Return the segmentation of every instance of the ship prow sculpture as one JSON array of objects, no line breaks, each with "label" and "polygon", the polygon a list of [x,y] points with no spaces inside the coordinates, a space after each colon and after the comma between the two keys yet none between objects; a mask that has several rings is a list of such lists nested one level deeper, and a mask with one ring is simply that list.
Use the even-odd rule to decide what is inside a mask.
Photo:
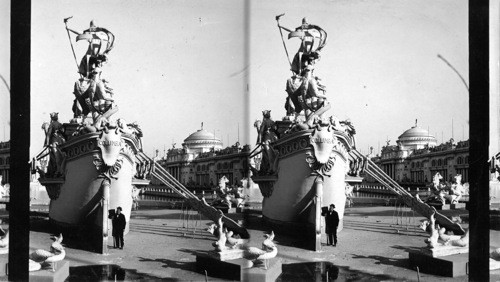
[{"label": "ship prow sculpture", "polygon": [[[103,77],[103,69],[108,60],[109,52],[113,49],[115,37],[108,29],[96,26],[94,21],[90,21],[90,27],[82,32],[75,31],[67,27],[70,17],[64,20],[77,66],[79,76],[73,86],[74,101],[72,106],[73,118],[67,123],[60,123],[57,111],[50,114],[51,121],[41,125],[46,137],[43,148],[33,161],[33,170],[40,174],[39,182],[45,186],[51,200],[49,210],[49,220],[61,230],[75,231],[79,234],[84,234],[84,247],[100,253],[106,253],[108,237],[111,231],[108,219],[108,211],[121,207],[128,223],[138,188],[133,186],[148,185],[150,176],[154,176],[167,186],[183,197],[186,203],[213,221],[219,220],[219,212],[186,188],[155,161],[143,153],[142,146],[143,131],[137,123],[128,123],[122,118],[113,119],[119,109],[113,98],[115,94],[108,80]],[[248,231],[235,221],[223,215],[221,219],[228,229],[245,238],[249,237]],[[79,63],[74,52],[70,32],[76,34],[76,41],[88,42],[88,49]],[[127,224],[125,234],[129,232]]]},{"label": "ship prow sculpture", "polygon": [[336,205],[341,220],[343,216],[345,199],[345,175],[350,169],[349,151],[355,147],[355,129],[350,121],[342,121],[334,116],[328,116],[327,112],[331,109],[331,103],[326,94],[326,87],[315,73],[315,67],[321,58],[320,54],[327,42],[327,34],[321,27],[311,24],[304,18],[301,25],[293,30],[283,27],[279,22],[282,15],[276,17],[281,35],[286,30],[289,39],[296,38],[300,39],[300,46],[290,63],[291,77],[286,80],[286,91],[287,95],[285,103],[286,116],[280,121],[273,121],[270,110],[263,111],[263,119],[254,123],[258,133],[257,145],[250,157],[255,157],[255,165],[252,169],[252,178],[259,186],[264,197],[262,211],[264,219],[279,233],[300,230],[312,244],[309,248],[319,250],[321,246],[321,207],[332,204]]},{"label": "ship prow sculpture", "polygon": [[300,47],[289,64],[292,75],[286,82],[286,91],[287,95],[285,103],[286,115],[281,121],[273,121],[270,110],[263,111],[263,119],[254,123],[258,134],[257,145],[250,155],[250,161],[253,181],[258,184],[264,199],[262,205],[263,218],[278,233],[300,232],[306,240],[310,249],[321,250],[321,208],[334,203],[340,219],[339,232],[343,227],[342,222],[346,200],[346,175],[359,176],[362,171],[367,173],[400,197],[409,206],[422,215],[428,218],[434,213],[437,223],[458,235],[464,234],[464,229],[444,216],[436,212],[428,205],[417,199],[391,179],[372,162],[356,150],[355,128],[349,120],[342,121],[333,115],[326,115],[333,106],[326,94],[326,87],[315,73],[315,67],[321,57],[321,50],[326,46],[327,34],[321,27],[311,24],[304,18],[301,25],[293,30],[282,26],[279,22],[283,14],[276,17],[287,56],[288,52],[283,36],[283,31],[288,32],[288,39],[300,38]]},{"label": "ship prow sculpture", "polygon": [[49,212],[50,221],[62,230],[73,230],[85,234],[86,247],[101,253],[107,252],[107,239],[111,228],[108,224],[108,210],[122,207],[124,214],[129,221],[133,198],[133,185],[148,185],[149,158],[142,157],[142,131],[138,123],[127,123],[122,117],[113,121],[112,116],[119,111],[113,97],[114,93],[108,80],[103,77],[103,68],[108,60],[108,56],[113,47],[114,36],[108,29],[97,27],[92,20],[89,28],[80,33],[67,27],[69,18],[64,20],[72,48],[70,32],[75,33],[77,41],[85,41],[89,44],[87,51],[78,65],[78,76],[72,90],[75,97],[72,107],[73,117],[68,123],[61,123],[57,112],[50,113],[50,121],[41,125],[46,137],[43,148],[33,161],[33,170],[40,174],[39,182],[45,186],[51,200]]}]

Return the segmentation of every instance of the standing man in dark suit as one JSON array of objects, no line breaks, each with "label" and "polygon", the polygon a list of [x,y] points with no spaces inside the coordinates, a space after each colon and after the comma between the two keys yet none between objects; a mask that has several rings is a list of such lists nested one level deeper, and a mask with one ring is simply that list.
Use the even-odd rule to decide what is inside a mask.
[{"label": "standing man in dark suit", "polygon": [[325,232],[327,235],[327,245],[332,245],[332,240],[333,242],[333,246],[336,246],[337,242],[337,228],[339,224],[339,218],[338,213],[334,210],[336,205],[332,204],[331,203],[328,210],[323,212],[322,215],[325,216],[325,222],[326,224],[325,228]]},{"label": "standing man in dark suit", "polygon": [[112,234],[114,238],[114,247],[117,248],[123,249],[124,244],[123,233],[124,235],[124,230],[126,226],[126,221],[125,216],[121,213],[122,209],[121,207],[117,207],[116,213],[113,218],[112,221],[112,227],[113,229]]}]

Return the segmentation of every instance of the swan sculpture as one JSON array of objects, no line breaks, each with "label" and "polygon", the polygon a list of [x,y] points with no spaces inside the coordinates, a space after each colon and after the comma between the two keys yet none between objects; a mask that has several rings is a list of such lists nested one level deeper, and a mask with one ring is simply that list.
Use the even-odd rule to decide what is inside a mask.
[{"label": "swan sculpture", "polygon": [[[7,232],[4,231],[4,234],[0,240],[0,249],[8,249],[9,243],[9,230],[5,231]],[[3,231],[3,228],[2,230],[0,226],[1,231]]]},{"label": "swan sculpture", "polygon": [[219,209],[219,216],[217,225],[217,229],[214,230],[216,236],[219,239],[212,244],[216,249],[216,251],[223,251],[227,249],[226,245],[227,239],[227,238],[223,230],[223,224],[222,220],[223,216],[223,212]]},{"label": "swan sculpture", "polygon": [[430,219],[428,226],[430,227],[430,231],[429,232],[431,236],[423,241],[428,244],[428,247],[433,248],[440,246],[439,242],[438,244],[439,235],[438,228],[439,230],[439,225],[436,226],[435,219],[435,214],[436,212],[435,211],[431,214]]},{"label": "swan sculpture", "polygon": [[248,243],[248,239],[234,238],[232,237],[234,233],[231,231],[227,230],[227,228],[224,228],[224,232],[227,240],[226,243],[229,244],[232,249],[235,249],[247,243]]},{"label": "swan sculpture", "polygon": [[490,271],[493,270],[500,269],[500,248],[497,248],[490,253],[489,263],[489,267]]},{"label": "swan sculpture", "polygon": [[[66,254],[65,250],[62,244],[63,237],[61,232],[59,237],[55,236],[53,237],[54,241],[51,245],[50,252],[43,249],[38,249],[31,253],[29,257],[30,261],[30,267],[32,264],[34,268],[36,268],[34,263],[38,263],[38,264],[42,265],[47,263],[52,265],[52,271],[55,271],[55,264],[59,261],[63,260]],[[41,268],[35,269],[37,270]],[[30,269],[31,271],[31,266]]]},{"label": "swan sculpture", "polygon": [[35,271],[37,271],[41,269],[42,267],[41,263],[38,263],[30,259],[29,260],[29,270],[30,272]]},{"label": "swan sculpture", "polygon": [[445,242],[453,241],[458,240],[462,238],[462,236],[458,235],[448,235],[446,234],[446,230],[443,226],[438,232],[439,232],[439,239],[440,239]]},{"label": "swan sculpture", "polygon": [[467,247],[469,243],[469,230],[467,230],[465,234],[459,238],[457,239],[452,239],[450,240],[445,242],[445,245],[448,245],[460,247]]},{"label": "swan sculpture", "polygon": [[[428,247],[433,248],[445,246],[467,247],[469,243],[469,229],[463,236],[455,235],[449,235],[445,234],[446,230],[445,228],[440,228],[439,225],[435,223],[435,212],[431,214],[429,222],[423,222],[420,227],[425,230],[426,227],[430,228],[429,232],[431,236],[424,241],[428,244]],[[444,241],[443,243],[439,243],[438,240]]]},{"label": "swan sculpture", "polygon": [[6,231],[6,232],[0,227],[1,234],[3,234],[4,235],[0,236],[0,254],[5,254],[9,253],[9,230]]},{"label": "swan sculpture", "polygon": [[255,247],[248,247],[244,254],[244,258],[249,260],[253,262],[259,260],[264,262],[265,269],[268,269],[269,263],[269,259],[276,257],[278,251],[276,246],[273,241],[274,237],[274,233],[272,230],[270,234],[264,234],[265,239],[262,244],[262,249]]}]

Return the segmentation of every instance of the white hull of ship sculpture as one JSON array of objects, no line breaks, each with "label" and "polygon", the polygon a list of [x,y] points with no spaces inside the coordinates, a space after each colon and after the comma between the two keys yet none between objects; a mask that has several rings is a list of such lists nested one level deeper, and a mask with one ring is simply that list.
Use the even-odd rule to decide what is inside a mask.
[{"label": "white hull of ship sculpture", "polygon": [[[326,112],[332,107],[325,97],[326,88],[314,74],[314,67],[319,58],[319,53],[326,43],[327,33],[318,26],[309,24],[304,18],[302,25],[293,30],[282,27],[279,23],[280,16],[276,16],[279,29],[289,32],[289,38],[301,38],[301,46],[290,65],[293,75],[287,82],[286,117],[281,121],[272,121],[269,110],[263,112],[263,120],[255,123],[258,133],[257,147],[251,157],[261,155],[260,165],[254,166],[252,179],[258,184],[264,197],[262,211],[264,219],[275,227],[283,227],[282,230],[302,230],[301,234],[307,234],[308,242],[315,242],[313,249],[317,250],[321,248],[321,237],[322,225],[321,215],[322,207],[334,204],[342,222],[346,197],[345,175],[350,171],[355,173],[362,164],[351,163],[348,152],[355,147],[354,128],[349,121],[340,121],[334,116],[326,116]],[[341,224],[339,230],[343,229]]]},{"label": "white hull of ship sculpture", "polygon": [[[256,177],[257,181],[262,186],[261,190],[265,196],[262,209],[263,215],[267,220],[285,224],[299,222],[306,218],[308,223],[315,224],[315,214],[311,212],[304,213],[311,207],[315,199],[322,198],[322,205],[334,204],[341,220],[343,216],[346,197],[345,192],[345,176],[349,166],[349,160],[347,152],[352,146],[351,140],[340,132],[331,131],[321,137],[317,137],[317,131],[313,130],[306,130],[280,138],[273,146],[278,152],[278,169],[275,182],[269,187],[258,181],[261,177],[265,180],[266,176]],[[332,142],[334,148],[327,148],[330,155],[326,163],[319,163],[314,155],[318,152],[313,149],[313,142],[323,137],[322,141]],[[318,185],[322,185],[322,194],[318,189]]]},{"label": "white hull of ship sculpture", "polygon": [[107,241],[111,228],[108,218],[108,210],[121,207],[128,223],[130,216],[136,186],[149,184],[146,178],[150,161],[145,157],[141,157],[142,145],[141,141],[142,133],[137,123],[127,124],[123,119],[111,120],[110,116],[117,112],[117,108],[112,97],[113,93],[108,81],[101,77],[103,64],[107,61],[107,54],[113,48],[114,35],[104,28],[96,27],[92,21],[90,27],[81,34],[66,27],[68,31],[77,34],[77,40],[88,40],[89,48],[78,66],[80,77],[76,82],[74,88],[75,100],[73,106],[74,118],[68,123],[60,124],[57,113],[51,113],[51,122],[42,126],[46,134],[45,146],[34,162],[34,168],[40,175],[40,183],[45,186],[50,198],[49,217],[52,223],[65,230],[74,229],[84,234],[89,241],[87,247],[101,253],[107,252]]}]

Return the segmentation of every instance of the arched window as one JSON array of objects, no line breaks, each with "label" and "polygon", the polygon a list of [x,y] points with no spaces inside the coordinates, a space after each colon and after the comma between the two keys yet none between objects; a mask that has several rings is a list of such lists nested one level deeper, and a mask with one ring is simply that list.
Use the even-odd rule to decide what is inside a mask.
[{"label": "arched window", "polygon": [[442,165],[442,161],[440,158],[438,161],[438,166],[441,166]]},{"label": "arched window", "polygon": [[434,160],[433,159],[431,164],[433,167],[436,166],[436,161]]},{"label": "arched window", "polygon": [[0,165],[3,165],[4,163],[4,159],[2,158],[0,158]]},{"label": "arched window", "polygon": [[6,162],[6,164],[10,164],[10,157],[7,157],[6,160],[5,164]]},{"label": "arched window", "polygon": [[465,159],[465,164],[468,164],[468,156],[466,156]]},{"label": "arched window", "polygon": [[463,158],[462,157],[458,157],[457,160],[457,164],[459,164],[459,165],[463,163]]},{"label": "arched window", "polygon": [[412,169],[413,168],[415,167],[415,163],[412,162],[411,165]]}]

